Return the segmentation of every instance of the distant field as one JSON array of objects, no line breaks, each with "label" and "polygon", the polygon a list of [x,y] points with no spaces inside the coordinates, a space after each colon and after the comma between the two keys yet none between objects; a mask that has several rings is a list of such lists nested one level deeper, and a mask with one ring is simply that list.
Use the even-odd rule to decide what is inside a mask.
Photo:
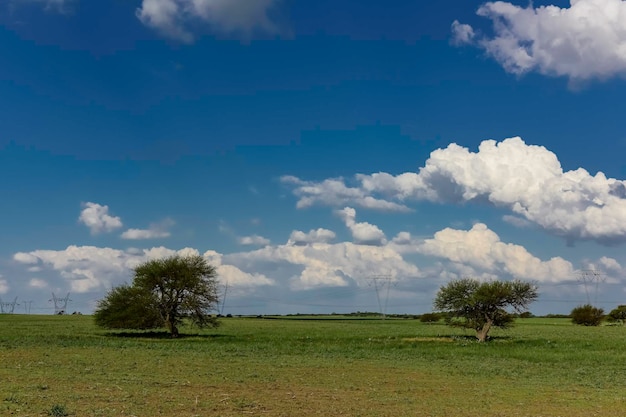
[{"label": "distant field", "polygon": [[416,320],[342,320],[338,317],[328,320],[233,318],[222,319],[222,327],[210,330],[182,329],[189,335],[173,341],[160,333],[113,333],[97,329],[89,316],[0,315],[0,415],[22,416],[70,415],[75,416],[398,416],[552,416],[618,416],[626,413],[626,327],[612,326],[592,328],[572,326],[567,319],[523,319],[510,331],[493,331],[494,341],[484,344],[474,342],[471,333],[437,324],[423,324]]}]

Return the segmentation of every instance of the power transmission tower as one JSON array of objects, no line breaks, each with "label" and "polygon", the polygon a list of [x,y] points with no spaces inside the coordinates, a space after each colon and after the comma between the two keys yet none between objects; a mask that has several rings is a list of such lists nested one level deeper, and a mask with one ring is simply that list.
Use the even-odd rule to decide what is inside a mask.
[{"label": "power transmission tower", "polygon": [[[392,275],[377,275],[369,278],[369,285],[374,287],[376,293],[379,309],[383,320],[385,320],[388,301],[390,289],[392,282],[391,283]],[[384,297],[384,301],[381,303],[381,292],[385,291]]]},{"label": "power transmission tower", "polygon": [[221,305],[220,311],[220,315],[223,315],[226,298],[227,292],[228,292],[229,284],[227,280],[224,285],[224,290]]},{"label": "power transmission tower", "polygon": [[53,292],[52,295],[52,299],[48,301],[53,301],[55,306],[55,315],[62,315],[66,313],[67,309],[67,305],[68,301],[73,301],[69,299],[69,297],[70,293],[68,292],[65,298],[61,298],[57,297]]},{"label": "power transmission tower", "polygon": [[33,301],[31,300],[27,301],[23,301],[25,309],[25,314],[30,314],[31,309],[31,305]]},{"label": "power transmission tower", "polygon": [[584,287],[587,299],[587,304],[591,304],[589,291],[589,287],[594,287],[594,304],[597,304],[597,298],[599,286],[600,283],[605,281],[606,279],[601,272],[593,269],[585,269],[578,272],[578,281],[582,283]]},{"label": "power transmission tower", "polygon": [[16,297],[13,302],[2,302],[1,298],[0,300],[0,313],[7,314],[13,314],[14,312],[15,306],[18,305],[17,302],[17,297]]}]

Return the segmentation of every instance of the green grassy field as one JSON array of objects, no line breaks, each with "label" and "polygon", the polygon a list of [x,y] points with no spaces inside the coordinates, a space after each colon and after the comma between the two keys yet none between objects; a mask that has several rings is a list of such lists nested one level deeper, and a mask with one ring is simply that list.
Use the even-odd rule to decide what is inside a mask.
[{"label": "green grassy field", "polygon": [[617,326],[579,327],[571,325],[567,319],[521,319],[512,330],[492,332],[493,341],[478,345],[468,333],[438,324],[423,324],[416,320],[327,320],[224,318],[220,328],[208,330],[183,329],[187,336],[173,340],[160,333],[112,333],[95,328],[90,316],[54,316],[0,315],[0,415],[27,416],[287,416],[591,416],[617,416],[626,414],[626,328]]}]

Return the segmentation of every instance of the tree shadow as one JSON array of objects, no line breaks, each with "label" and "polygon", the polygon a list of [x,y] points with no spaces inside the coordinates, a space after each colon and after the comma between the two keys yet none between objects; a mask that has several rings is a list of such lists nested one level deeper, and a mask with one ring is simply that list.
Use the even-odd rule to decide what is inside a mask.
[{"label": "tree shadow", "polygon": [[[460,335],[456,334],[454,335],[443,335],[440,337],[447,337],[453,340],[457,341],[461,341],[478,342],[477,336],[468,334],[466,335]],[[498,342],[505,342],[512,341],[515,339],[511,336],[505,335],[492,336],[490,335],[485,342],[487,343]]]},{"label": "tree shadow", "polygon": [[232,338],[235,336],[220,334],[204,334],[180,333],[177,337],[173,337],[168,331],[110,331],[105,334],[106,337],[110,337],[134,339],[151,339],[170,340],[193,339],[205,339],[209,340],[211,339]]}]

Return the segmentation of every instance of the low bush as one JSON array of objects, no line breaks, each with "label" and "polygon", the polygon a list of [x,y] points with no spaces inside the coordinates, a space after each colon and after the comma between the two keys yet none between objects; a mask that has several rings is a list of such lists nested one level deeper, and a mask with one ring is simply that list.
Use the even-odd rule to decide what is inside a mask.
[{"label": "low bush", "polygon": [[599,326],[604,318],[604,310],[600,308],[595,307],[589,304],[585,304],[574,308],[570,314],[573,323],[578,325],[589,326]]},{"label": "low bush", "polygon": [[618,307],[614,309],[608,314],[607,319],[609,322],[621,324],[626,324],[626,305],[619,305]]},{"label": "low bush", "polygon": [[441,320],[442,316],[440,313],[425,313],[420,316],[420,322],[425,323],[435,323]]}]

